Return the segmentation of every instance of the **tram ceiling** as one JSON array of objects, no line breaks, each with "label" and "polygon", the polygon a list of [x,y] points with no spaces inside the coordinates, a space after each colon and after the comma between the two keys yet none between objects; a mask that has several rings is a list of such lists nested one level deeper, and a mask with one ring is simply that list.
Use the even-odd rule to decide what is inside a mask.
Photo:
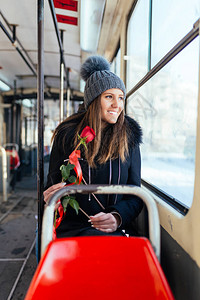
[{"label": "tram ceiling", "polygon": [[[16,80],[17,88],[37,88],[37,83],[36,75],[37,71],[37,1],[33,0],[26,1],[22,0],[15,1],[9,0],[6,1],[0,0],[0,20],[1,24],[0,35],[0,79],[11,87],[12,90],[14,84],[14,80]],[[50,77],[45,79],[47,87],[59,88],[60,58],[60,51],[57,40],[52,17],[48,1],[45,1],[45,6],[44,11],[45,15],[44,34],[44,59],[45,63],[44,68],[44,74],[50,76],[55,77],[53,81]],[[66,66],[70,71],[69,73],[70,87],[75,90],[79,90],[79,71],[81,63],[81,52],[79,40],[79,24],[78,26],[61,23],[59,23],[59,29],[64,31],[63,45],[64,53],[64,58]],[[60,13],[79,19],[79,12],[68,11],[61,9],[57,9]],[[16,46],[29,64],[26,63],[18,51],[16,51]],[[15,39],[13,31],[13,25],[16,25],[15,29],[16,39]],[[5,30],[1,30],[3,26]],[[10,40],[8,36],[12,37]]]},{"label": "tram ceiling", "polygon": [[[109,45],[114,45],[118,42],[118,38],[120,19],[123,10],[127,3],[133,2],[135,0],[91,0],[72,0],[71,3],[77,3],[77,11],[66,9],[56,7],[56,1],[60,6],[70,2],[66,0],[50,0],[44,2],[44,64],[45,88],[59,88],[60,83],[59,79],[60,73],[60,50],[54,22],[53,21],[50,2],[55,3],[55,14],[61,16],[57,23],[58,29],[63,31],[63,55],[65,63],[65,67],[69,70],[69,80],[70,88],[75,91],[80,91],[80,67],[84,59],[92,53],[96,53],[107,56],[108,60],[112,58],[112,53],[105,50]],[[0,0],[0,22],[1,26],[0,31],[0,79],[8,85],[13,91],[15,79],[17,89],[37,89],[37,80],[35,74],[37,71],[37,48],[38,44],[37,37],[37,1],[33,0],[20,0],[16,1],[10,0]],[[93,36],[95,25],[98,30],[96,45],[99,49],[84,49],[81,43],[81,36],[85,35],[89,27],[93,28]],[[81,11],[83,7],[87,2],[91,9],[91,17],[85,15],[89,7],[84,7],[85,13],[82,18],[87,22],[87,29],[83,32],[79,29],[85,26],[81,21]],[[27,60],[28,64],[23,60],[22,55]],[[67,20],[72,23],[66,25]],[[8,34],[1,28],[4,27]],[[113,36],[115,40],[113,44],[112,40]],[[17,46],[19,51],[15,51]],[[113,21],[117,18],[117,22]]]}]

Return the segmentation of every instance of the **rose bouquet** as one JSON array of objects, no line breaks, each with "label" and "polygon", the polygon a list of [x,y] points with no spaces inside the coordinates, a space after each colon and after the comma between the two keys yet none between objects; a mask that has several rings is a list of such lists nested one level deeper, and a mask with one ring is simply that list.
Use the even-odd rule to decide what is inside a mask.
[{"label": "rose bouquet", "polygon": [[[81,157],[81,152],[78,148],[82,145],[86,148],[87,148],[87,144],[92,141],[95,137],[95,133],[93,129],[88,126],[86,126],[83,130],[80,135],[78,135],[79,142],[75,149],[69,156],[68,162],[67,165],[61,165],[60,169],[62,176],[62,182],[70,182],[65,185],[68,185],[81,184],[83,179],[82,174],[82,170],[80,165],[79,160]],[[56,230],[60,224],[66,213],[67,206],[70,205],[76,212],[78,215],[79,209],[83,213],[88,217],[89,217],[80,207],[74,196],[70,195],[66,195],[68,196],[64,196],[61,200],[58,200],[59,206],[55,213],[54,222],[53,235],[53,239],[57,238],[56,237]],[[76,176],[70,174],[73,169],[75,172]]]}]

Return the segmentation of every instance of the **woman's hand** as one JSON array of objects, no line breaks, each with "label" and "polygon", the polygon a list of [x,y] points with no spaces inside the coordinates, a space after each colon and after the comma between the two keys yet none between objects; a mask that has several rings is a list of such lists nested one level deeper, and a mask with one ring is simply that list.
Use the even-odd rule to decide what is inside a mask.
[{"label": "woman's hand", "polygon": [[[45,190],[43,194],[44,198],[44,201],[47,205],[52,195],[57,191],[65,186],[65,183],[61,182],[63,183],[60,183],[53,185],[46,190]],[[55,211],[59,206],[59,203],[57,203],[55,207]]]},{"label": "woman's hand", "polygon": [[90,216],[90,218],[89,223],[90,221],[92,225],[91,226],[96,228],[97,229],[101,231],[106,232],[108,233],[113,232],[117,230],[119,224],[119,220],[111,213],[106,213],[100,212],[94,216]]}]

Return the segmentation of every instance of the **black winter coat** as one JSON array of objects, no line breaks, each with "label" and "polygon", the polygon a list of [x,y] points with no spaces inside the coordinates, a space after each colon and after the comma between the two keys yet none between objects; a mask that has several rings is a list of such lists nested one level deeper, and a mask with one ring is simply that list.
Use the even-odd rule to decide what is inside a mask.
[{"label": "black winter coat", "polygon": [[[126,121],[131,130],[132,136],[131,140],[129,143],[129,154],[125,162],[123,162],[119,159],[111,160],[102,165],[97,164],[97,167],[89,170],[86,160],[80,160],[83,176],[89,184],[89,172],[90,174],[90,184],[118,184],[122,185],[126,184],[131,185],[140,186],[141,180],[141,162],[139,145],[141,142],[142,132],[140,127],[137,122],[126,115]],[[117,211],[121,215],[122,223],[119,229],[127,229],[140,212],[142,208],[142,202],[137,196],[121,195],[96,195],[105,208],[105,212]],[[74,149],[72,141],[75,133],[75,129],[67,134],[67,139],[65,145],[65,151],[63,151],[62,140],[63,135],[59,133],[56,137],[51,151],[49,170],[47,181],[46,189],[52,185],[61,182],[61,176],[60,167],[69,156]],[[87,228],[89,225],[87,217],[81,212],[77,215],[74,209],[73,209],[68,205],[65,217],[56,231],[58,237],[79,235],[79,233],[83,228]],[[91,194],[91,200],[89,195],[83,195],[77,194],[76,199],[79,203],[80,207],[89,215],[95,215],[103,210],[95,200]]]}]

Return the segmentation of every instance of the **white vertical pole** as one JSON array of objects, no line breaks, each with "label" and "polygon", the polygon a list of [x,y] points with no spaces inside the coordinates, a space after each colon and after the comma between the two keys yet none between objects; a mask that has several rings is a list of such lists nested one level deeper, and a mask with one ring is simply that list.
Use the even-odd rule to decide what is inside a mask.
[{"label": "white vertical pole", "polygon": [[61,68],[60,73],[61,71],[60,76],[60,122],[62,122],[64,118],[64,64],[62,61],[60,68]]},{"label": "white vertical pole", "polygon": [[6,150],[1,146],[0,145],[0,149],[2,153],[2,178],[3,194],[3,202],[7,202],[7,159]]},{"label": "white vertical pole", "polygon": [[67,117],[71,116],[70,115],[70,88],[68,88],[67,91]]}]

